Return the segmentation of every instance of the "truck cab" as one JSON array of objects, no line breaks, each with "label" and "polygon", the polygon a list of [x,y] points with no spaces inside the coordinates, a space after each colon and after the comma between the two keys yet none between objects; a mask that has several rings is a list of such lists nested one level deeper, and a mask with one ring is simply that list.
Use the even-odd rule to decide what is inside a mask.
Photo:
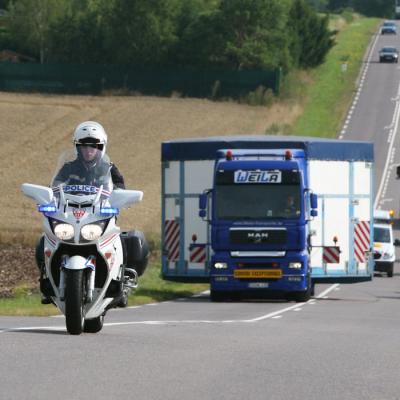
[{"label": "truck cab", "polygon": [[235,293],[267,289],[270,295],[275,293],[301,301],[307,301],[311,294],[312,289],[308,259],[309,255],[308,241],[309,233],[308,222],[317,211],[311,207],[311,198],[316,206],[316,198],[307,187],[307,170],[303,149],[253,151],[251,150],[222,150],[218,152],[214,173],[214,187],[212,191],[211,243],[213,254],[211,261],[211,299],[217,301],[229,296],[231,291]]}]

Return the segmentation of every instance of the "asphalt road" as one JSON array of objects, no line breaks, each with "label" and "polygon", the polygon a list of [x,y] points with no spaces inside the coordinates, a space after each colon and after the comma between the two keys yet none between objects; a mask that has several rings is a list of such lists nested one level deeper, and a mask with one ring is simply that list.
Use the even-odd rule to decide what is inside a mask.
[{"label": "asphalt road", "polygon": [[[274,301],[210,303],[208,293],[192,298],[108,312],[103,330],[99,334],[67,335],[63,317],[37,318],[0,317],[0,399],[55,399],[59,400],[136,398],[145,400],[160,399],[238,399],[249,398],[253,400],[329,399],[400,400],[400,265],[396,263],[394,277],[378,276],[371,282],[351,285],[318,285],[315,298],[304,304]],[[399,209],[398,182],[394,173],[396,162],[400,163],[398,126],[400,117],[399,70],[397,64],[378,64],[377,50],[384,44],[400,44],[399,37],[378,36],[371,46],[371,53],[360,76],[360,88],[339,137],[375,141],[377,207]]]}]

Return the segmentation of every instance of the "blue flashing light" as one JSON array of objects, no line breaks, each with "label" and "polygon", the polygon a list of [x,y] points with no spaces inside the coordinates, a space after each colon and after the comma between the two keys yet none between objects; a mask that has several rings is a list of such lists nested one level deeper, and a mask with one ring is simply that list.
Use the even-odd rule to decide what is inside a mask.
[{"label": "blue flashing light", "polygon": [[56,213],[57,211],[57,210],[56,206],[52,205],[39,205],[38,207],[38,211],[44,213]]},{"label": "blue flashing light", "polygon": [[104,207],[100,209],[100,214],[106,216],[118,215],[119,214],[119,210],[118,208]]}]

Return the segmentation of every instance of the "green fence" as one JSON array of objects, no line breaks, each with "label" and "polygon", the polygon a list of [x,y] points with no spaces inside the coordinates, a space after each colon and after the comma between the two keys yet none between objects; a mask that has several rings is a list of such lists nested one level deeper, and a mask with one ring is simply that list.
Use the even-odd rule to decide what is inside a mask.
[{"label": "green fence", "polygon": [[184,96],[197,97],[237,97],[245,95],[261,86],[272,89],[275,93],[279,93],[280,79],[281,74],[280,70],[268,71],[239,71],[174,69],[160,68],[145,69],[127,66],[103,65],[27,64],[6,63],[0,63],[0,90],[7,91],[63,93],[78,94],[99,94],[108,90],[123,90],[152,95],[163,95],[170,96],[174,91]]}]

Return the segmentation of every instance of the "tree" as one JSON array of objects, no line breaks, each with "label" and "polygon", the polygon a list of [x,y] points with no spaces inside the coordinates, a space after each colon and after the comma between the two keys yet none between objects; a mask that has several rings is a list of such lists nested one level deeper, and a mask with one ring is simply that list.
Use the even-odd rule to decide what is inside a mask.
[{"label": "tree", "polygon": [[180,38],[178,58],[181,63],[206,67],[217,66],[235,70],[248,69],[273,68],[288,64],[288,55],[287,36],[285,30],[289,0],[221,0],[219,4],[215,4],[196,16],[182,31]]},{"label": "tree", "polygon": [[308,4],[314,8],[316,10],[320,12],[325,11],[328,4],[328,0],[307,0]]},{"label": "tree", "polygon": [[41,63],[45,62],[51,42],[50,33],[50,26],[62,15],[67,11],[68,3],[63,0],[19,0],[9,3],[9,9],[8,28],[11,36],[13,37],[20,48],[31,53],[39,58]]},{"label": "tree", "polygon": [[334,44],[333,36],[335,32],[329,31],[328,26],[329,20],[329,16],[321,17],[303,0],[294,0],[289,13],[289,19],[288,26],[291,32],[290,54],[291,54],[294,66],[305,68],[314,67],[322,63],[326,55]]},{"label": "tree", "polygon": [[221,39],[225,43],[224,50],[221,55],[215,55],[221,64],[235,69],[272,68],[280,66],[286,67],[288,63],[288,38],[285,29],[287,21],[287,1],[283,0],[221,0],[220,8],[216,21]]},{"label": "tree", "polygon": [[105,9],[104,20],[106,27],[106,46],[108,53],[112,58],[112,63],[125,64],[145,65],[154,64],[161,64],[167,57],[170,47],[176,40],[176,20],[179,0],[109,0],[108,5]]},{"label": "tree", "polygon": [[358,12],[368,16],[387,18],[393,17],[394,11],[394,0],[371,0],[367,1],[363,0],[352,0],[352,5],[354,9]]},{"label": "tree", "polygon": [[69,13],[60,18],[56,23],[50,27],[51,35],[51,45],[48,56],[48,61],[53,62],[78,63],[82,64],[91,63],[103,63],[106,58],[106,54],[104,50],[104,43],[105,41],[103,29],[97,18],[99,16],[93,11],[80,12]]},{"label": "tree", "polygon": [[327,7],[329,10],[337,12],[338,11],[345,8],[351,8],[352,6],[352,0],[329,0]]}]

